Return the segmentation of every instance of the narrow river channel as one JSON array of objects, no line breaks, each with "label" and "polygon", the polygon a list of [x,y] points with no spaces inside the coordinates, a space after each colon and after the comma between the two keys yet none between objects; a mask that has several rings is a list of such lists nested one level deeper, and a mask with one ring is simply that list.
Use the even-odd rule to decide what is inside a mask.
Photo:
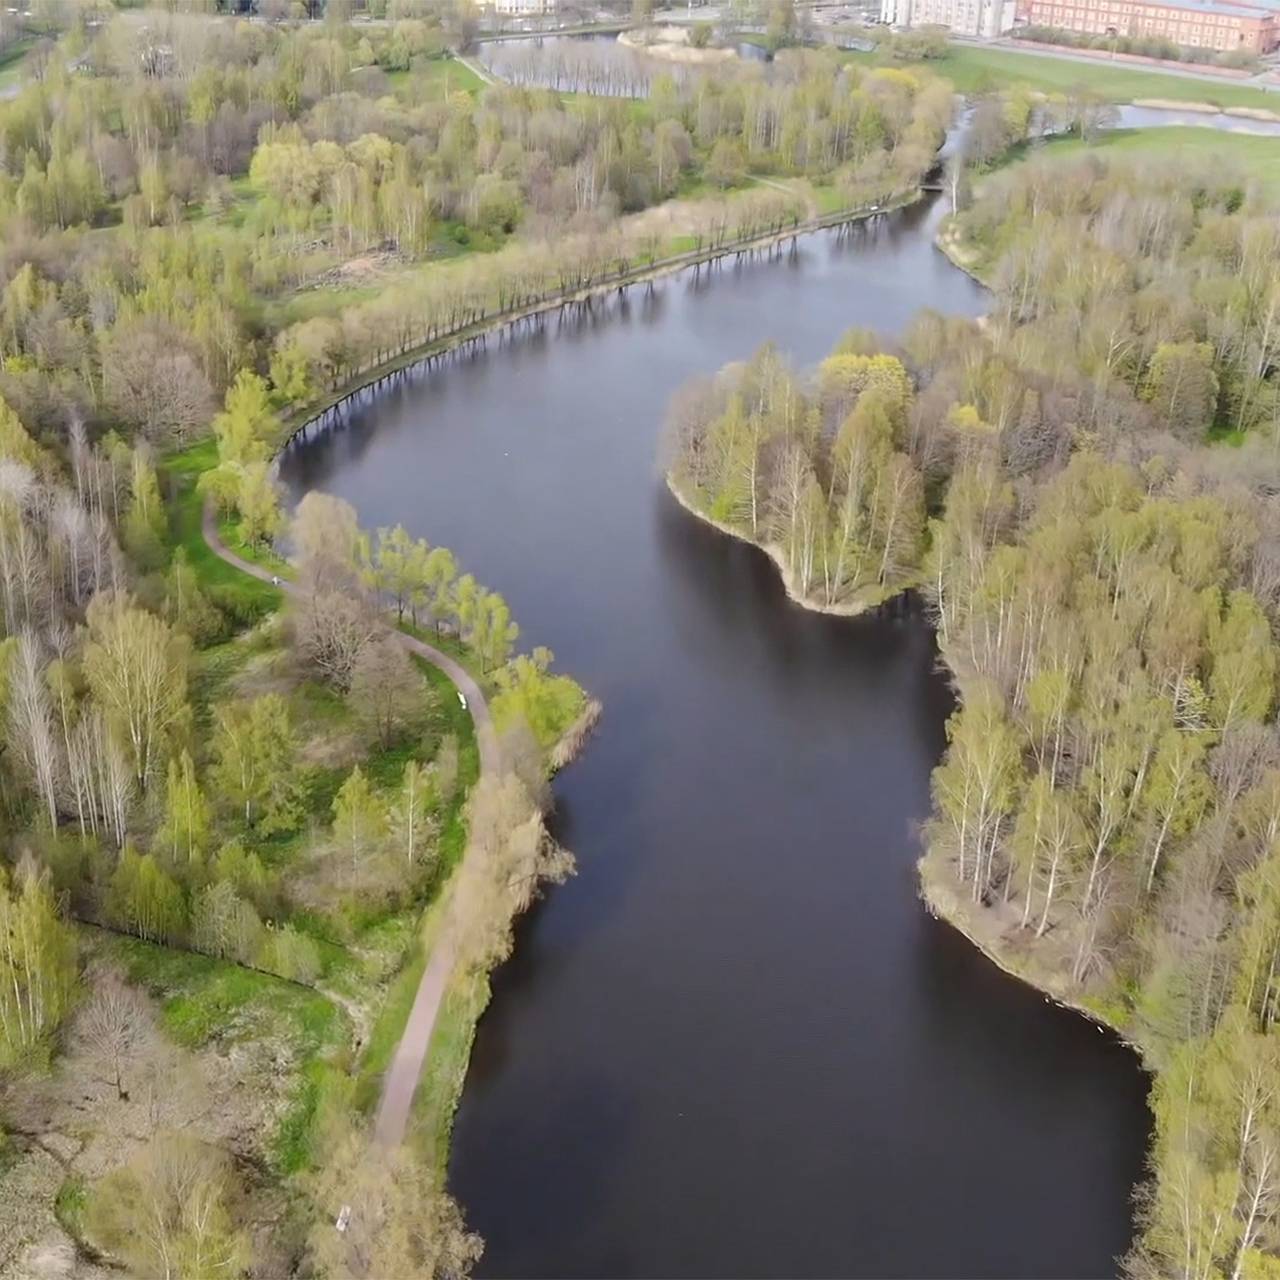
[{"label": "narrow river channel", "polygon": [[853,621],[816,616],[788,604],[765,557],[694,522],[666,494],[656,457],[664,407],[679,383],[774,341],[803,365],[818,361],[853,324],[897,334],[919,307],[977,315],[985,295],[931,246],[939,209],[924,204],[847,230],[804,237],[792,253],[680,275],[594,310],[433,369],[353,409],[344,425],[289,451],[281,475],[294,496],[319,487],[351,500],[367,526],[397,523],[456,550],[465,567],[510,600],[526,645],[543,644],[605,704],[605,717],[585,756],[556,782],[558,835],[578,856],[579,874],[527,917],[482,1023],[454,1136],[451,1185],[488,1245],[480,1274],[501,1277],[868,1276],[1107,1277],[1132,1237],[1130,1196],[1149,1136],[1145,1078],[1132,1055],[1088,1023],[1003,976],[918,903],[913,865],[951,700],[927,623],[906,607]]}]

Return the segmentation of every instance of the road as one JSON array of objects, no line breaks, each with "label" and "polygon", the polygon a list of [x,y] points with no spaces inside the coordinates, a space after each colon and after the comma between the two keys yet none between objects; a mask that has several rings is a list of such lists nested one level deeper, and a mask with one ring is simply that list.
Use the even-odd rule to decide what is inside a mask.
[{"label": "road", "polygon": [[[374,1141],[385,1149],[397,1146],[403,1141],[433,1031],[458,952],[452,899],[447,903],[439,934],[422,976],[405,1028],[384,1079],[374,1129]],[[465,697],[477,737],[481,776],[495,776],[501,770],[501,756],[490,710],[483,691],[471,675],[451,656],[417,638],[392,631],[403,646],[445,674]],[[286,595],[296,595],[298,586],[234,554],[221,539],[212,507],[205,506],[202,525],[205,542],[223,561],[259,580],[277,585]]]}]

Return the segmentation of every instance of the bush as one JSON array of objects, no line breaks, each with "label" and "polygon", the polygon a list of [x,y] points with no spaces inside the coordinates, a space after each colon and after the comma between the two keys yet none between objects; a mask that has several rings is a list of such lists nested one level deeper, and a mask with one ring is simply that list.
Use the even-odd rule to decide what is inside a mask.
[{"label": "bush", "polygon": [[259,961],[260,966],[284,979],[311,986],[321,975],[322,963],[318,947],[314,941],[290,925],[269,934],[263,943]]},{"label": "bush", "polygon": [[213,585],[206,590],[207,598],[228,620],[232,630],[242,630],[254,626],[274,610],[273,604],[260,595],[247,593],[232,585]]}]

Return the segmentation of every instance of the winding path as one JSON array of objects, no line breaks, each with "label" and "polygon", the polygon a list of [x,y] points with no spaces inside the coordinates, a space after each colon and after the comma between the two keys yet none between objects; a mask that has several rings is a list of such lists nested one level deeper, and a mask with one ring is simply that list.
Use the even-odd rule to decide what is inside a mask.
[{"label": "winding path", "polygon": [[[413,1100],[450,975],[458,955],[452,898],[446,905],[439,935],[423,973],[402,1035],[385,1076],[374,1128],[374,1142],[385,1148],[395,1147],[404,1139]],[[481,776],[494,776],[500,771],[501,758],[490,709],[479,684],[454,658],[421,640],[397,631],[392,632],[405,648],[445,674],[466,698],[478,742]],[[222,542],[212,508],[206,505],[202,519],[203,536],[210,549],[227,563],[258,580],[275,585],[288,596],[297,594],[296,584],[276,577],[271,572],[236,555]]]}]

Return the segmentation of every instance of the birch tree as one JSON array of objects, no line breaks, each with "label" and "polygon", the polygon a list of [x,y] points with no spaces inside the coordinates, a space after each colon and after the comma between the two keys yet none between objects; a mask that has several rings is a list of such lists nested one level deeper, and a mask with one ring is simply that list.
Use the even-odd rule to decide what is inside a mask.
[{"label": "birch tree", "polygon": [[185,726],[189,713],[186,699],[188,644],[161,619],[134,604],[128,595],[114,593],[97,595],[87,609],[89,636],[82,665],[89,689],[121,741],[130,760],[138,790],[144,793],[175,737]]},{"label": "birch tree", "polygon": [[77,967],[74,936],[57,909],[47,873],[26,865],[11,875],[0,866],[0,1067],[13,1068],[41,1052],[69,1009],[74,998]]}]

